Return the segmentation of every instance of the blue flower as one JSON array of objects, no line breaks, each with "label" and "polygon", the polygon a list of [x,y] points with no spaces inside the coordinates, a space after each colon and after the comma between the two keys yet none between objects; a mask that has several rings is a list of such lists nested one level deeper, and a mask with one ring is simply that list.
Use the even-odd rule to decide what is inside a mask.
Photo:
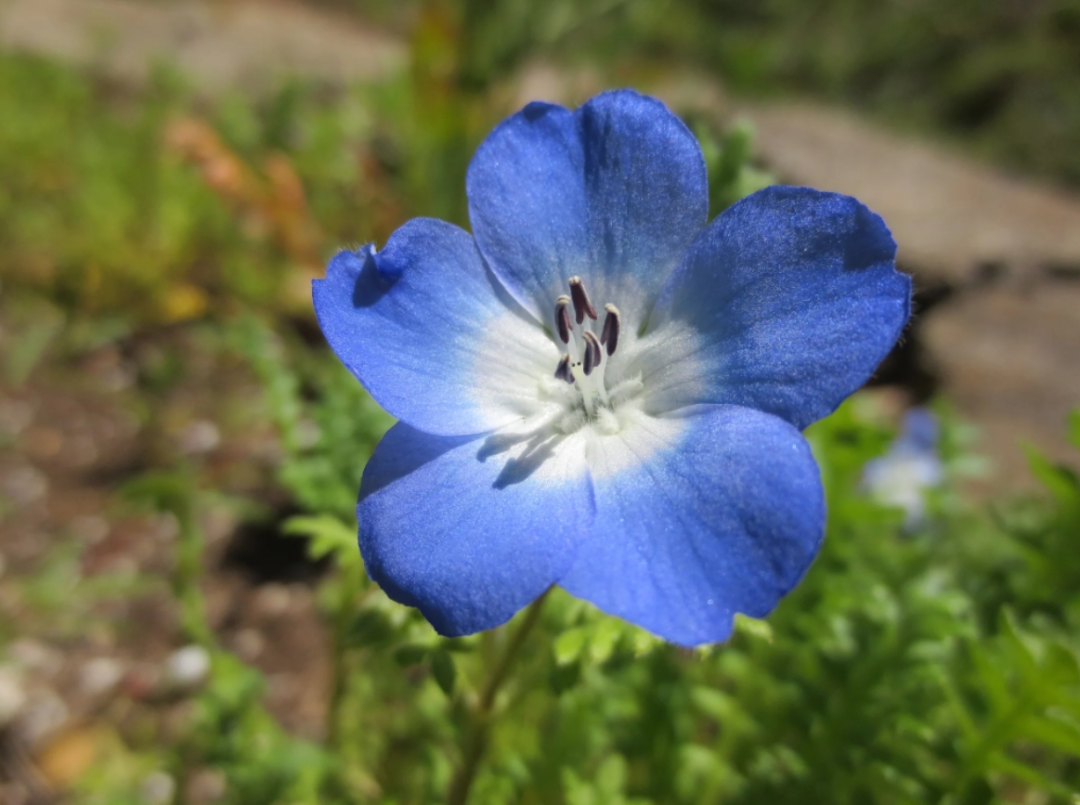
[{"label": "blue flower", "polygon": [[926,491],[939,485],[944,479],[944,468],[937,449],[938,435],[938,423],[932,411],[916,406],[905,413],[899,437],[892,443],[886,454],[867,463],[863,472],[863,484],[873,497],[881,503],[898,507],[905,512],[905,528],[912,529],[923,523],[926,517]]},{"label": "blue flower", "polygon": [[658,101],[628,90],[599,95],[576,110],[534,102],[498,126],[480,146],[468,170],[467,190],[473,235],[439,220],[414,219],[395,232],[381,252],[370,246],[337,255],[313,291],[319,323],[334,351],[380,404],[401,421],[386,434],[366,467],[358,505],[361,550],[369,573],[394,600],[418,608],[442,635],[464,635],[501,624],[554,584],[676,644],[688,646],[727,639],[736,611],[761,618],[801,579],[821,545],[825,512],[819,472],[800,429],[828,414],[867,379],[895,342],[909,315],[910,280],[894,268],[895,245],[882,220],[852,197],[778,185],[754,194],[707,223],[707,177],[702,152],[689,130]]}]

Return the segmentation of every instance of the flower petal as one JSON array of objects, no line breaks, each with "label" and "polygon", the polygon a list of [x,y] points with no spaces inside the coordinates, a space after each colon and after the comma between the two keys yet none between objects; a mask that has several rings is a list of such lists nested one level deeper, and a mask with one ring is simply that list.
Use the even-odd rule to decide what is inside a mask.
[{"label": "flower petal", "polygon": [[753,194],[725,211],[701,234],[662,291],[649,326],[659,341],[671,330],[670,347],[654,349],[644,373],[652,410],[669,410],[695,403],[717,403],[747,406],[778,415],[800,429],[832,412],[840,402],[863,384],[894,345],[910,314],[911,279],[894,268],[895,244],[882,219],[851,197],[804,188],[774,186]]},{"label": "flower petal", "polygon": [[761,618],[797,583],[817,553],[824,530],[824,499],[817,466],[802,435],[788,423],[767,414],[735,406],[695,406],[672,416],[654,418],[640,413],[638,422],[615,435],[592,442],[589,458],[597,502],[597,518],[570,571],[560,583],[567,590],[674,643],[687,646],[724,640],[729,636],[736,611]]},{"label": "flower petal", "polygon": [[550,327],[556,296],[567,292],[567,279],[579,274],[597,304],[615,303],[632,322],[642,321],[664,281],[707,220],[708,190],[704,159],[694,135],[661,102],[629,90],[602,93],[573,112],[552,104],[532,103],[497,127],[476,152],[467,175],[470,218],[477,242],[489,264],[519,302]]},{"label": "flower petal", "polygon": [[437,437],[398,423],[381,441],[365,470],[357,511],[360,525],[360,548],[369,574],[394,601],[419,608],[440,634],[458,636],[498,626],[556,582],[570,565],[577,545],[593,516],[592,492],[580,444],[577,449],[564,438],[546,440],[503,434],[475,437]]},{"label": "flower petal", "polygon": [[428,432],[450,435],[484,432],[537,413],[537,380],[553,373],[560,355],[552,339],[510,298],[484,264],[471,236],[457,227],[432,219],[413,219],[396,231],[380,253],[368,246],[356,252],[340,252],[329,265],[326,278],[312,283],[317,320],[334,351],[380,404],[394,416]]}]

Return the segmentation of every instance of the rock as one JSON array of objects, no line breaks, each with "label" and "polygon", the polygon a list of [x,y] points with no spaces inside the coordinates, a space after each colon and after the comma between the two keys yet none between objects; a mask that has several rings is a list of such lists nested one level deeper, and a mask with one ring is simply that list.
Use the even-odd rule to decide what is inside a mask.
[{"label": "rock", "polygon": [[70,710],[63,700],[53,691],[47,688],[39,687],[30,692],[27,703],[20,714],[19,719],[20,733],[31,747],[45,744],[62,730],[70,719]]},{"label": "rock", "polygon": [[261,633],[255,629],[247,628],[238,631],[233,640],[233,647],[237,654],[246,662],[252,662],[258,659],[265,647],[265,641]]},{"label": "rock", "polygon": [[196,771],[190,775],[186,787],[186,795],[185,802],[189,805],[213,805],[223,800],[227,791],[227,785],[224,773],[217,769],[204,768]]},{"label": "rock", "polygon": [[0,476],[0,493],[6,496],[17,506],[27,506],[43,499],[49,491],[49,482],[45,474],[27,463],[10,468]]},{"label": "rock", "polygon": [[69,530],[74,536],[88,545],[94,545],[99,543],[107,537],[110,531],[109,522],[99,514],[82,514],[73,518],[68,525]]},{"label": "rock", "polygon": [[887,132],[851,114],[809,105],[746,106],[740,110],[755,124],[758,135],[755,144],[759,155],[783,181],[854,195],[884,217],[899,245],[899,260],[924,285],[935,281],[962,286],[991,274],[1032,277],[1042,272],[1080,271],[1080,198],[1031,181],[1009,176],[939,146]]},{"label": "rock", "polygon": [[176,789],[176,782],[172,776],[162,771],[155,771],[144,778],[140,787],[140,800],[147,805],[168,805],[174,801]]},{"label": "rock", "polygon": [[211,664],[209,653],[202,646],[194,645],[188,645],[174,652],[166,661],[164,672],[164,680],[167,685],[173,688],[185,690],[195,688],[204,681],[209,675]]},{"label": "rock", "polygon": [[8,655],[15,665],[36,679],[52,679],[57,675],[63,666],[63,654],[58,650],[38,640],[30,638],[20,638],[11,643],[7,648]]},{"label": "rock", "polygon": [[204,419],[199,419],[188,424],[181,430],[177,437],[177,448],[181,453],[190,454],[201,454],[211,452],[220,445],[221,441],[220,429],[212,422]]},{"label": "rock", "polygon": [[18,436],[33,422],[34,414],[33,408],[27,401],[12,399],[0,399],[0,434],[10,439]]},{"label": "rock", "polygon": [[280,617],[290,611],[292,597],[289,586],[281,583],[269,583],[260,587],[256,593],[254,603],[255,612],[257,617],[272,618]]},{"label": "rock", "polygon": [[383,77],[404,66],[407,50],[398,42],[370,32],[348,18],[322,13],[299,4],[235,0],[227,3],[207,0],[149,3],[134,0],[10,0],[0,6],[0,45],[6,48],[24,50],[99,69],[127,83],[146,83],[155,65],[163,61],[176,68],[203,91],[216,92],[232,89],[273,90],[289,77],[302,76],[339,84]]},{"label": "rock", "polygon": [[1028,476],[1021,442],[1030,441],[1056,460],[1079,465],[1080,455],[1065,444],[1065,417],[1080,400],[1080,283],[1041,283],[1032,287],[994,287],[969,291],[932,309],[921,324],[922,336],[939,367],[945,396],[983,429],[983,439],[997,467],[996,478],[1004,487]]},{"label": "rock", "polygon": [[92,698],[96,698],[109,693],[115,689],[122,679],[124,674],[124,666],[119,660],[109,657],[98,657],[87,661],[79,671],[79,682],[83,693]]},{"label": "rock", "polygon": [[23,684],[22,677],[13,668],[0,666],[0,731],[13,722],[21,713],[27,702],[27,696]]}]

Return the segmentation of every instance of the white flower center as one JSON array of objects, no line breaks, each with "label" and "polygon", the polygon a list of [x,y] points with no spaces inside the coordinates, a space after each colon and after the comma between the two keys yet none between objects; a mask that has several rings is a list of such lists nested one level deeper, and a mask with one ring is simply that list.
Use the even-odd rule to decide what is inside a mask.
[{"label": "white flower center", "polygon": [[[554,475],[573,475],[586,469],[596,478],[607,477],[641,465],[654,453],[677,443],[689,420],[678,415],[668,416],[701,382],[701,371],[695,356],[700,350],[699,339],[687,328],[666,322],[643,333],[639,317],[651,315],[640,292],[629,283],[615,283],[626,314],[610,303],[596,311],[579,277],[570,281],[567,294],[556,298],[548,328],[537,326],[536,320],[509,309],[482,325],[483,332],[500,334],[500,338],[483,340],[477,353],[472,392],[477,405],[490,408],[503,421],[484,441],[480,459],[499,457],[511,474],[533,475],[542,464]],[[512,422],[504,419],[512,411]]]}]

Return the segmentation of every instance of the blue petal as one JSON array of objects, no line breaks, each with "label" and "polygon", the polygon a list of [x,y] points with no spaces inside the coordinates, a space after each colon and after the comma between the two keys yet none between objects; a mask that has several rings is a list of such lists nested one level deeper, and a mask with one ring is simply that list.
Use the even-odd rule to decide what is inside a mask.
[{"label": "blue petal", "polygon": [[642,417],[641,422],[599,442],[590,457],[597,503],[596,520],[573,565],[560,584],[571,592],[676,644],[690,646],[727,639],[736,611],[755,617],[765,616],[802,576],[818,551],[824,528],[824,499],[817,466],[803,437],[791,424],[761,412],[734,406],[697,406],[672,417]]},{"label": "blue petal", "polygon": [[566,450],[565,439],[550,439],[541,443],[520,437],[433,437],[399,422],[381,441],[365,470],[357,512],[360,525],[360,548],[369,574],[394,601],[419,608],[440,634],[457,637],[499,625],[557,581],[570,565],[577,545],[593,517],[592,493],[581,449]]},{"label": "blue petal", "polygon": [[356,252],[340,252],[329,265],[326,278],[313,282],[313,296],[319,323],[334,352],[390,414],[428,432],[451,435],[483,432],[537,413],[536,378],[552,374],[560,355],[551,338],[511,300],[485,266],[470,235],[457,227],[432,219],[414,219],[395,232],[380,253],[368,246]]},{"label": "blue petal", "polygon": [[692,133],[660,102],[627,89],[601,94],[573,112],[558,106],[534,102],[498,126],[479,148],[468,170],[467,189],[472,227],[482,253],[516,299],[545,323],[550,323],[554,302],[571,276],[580,275],[596,304],[615,303],[632,322],[642,321],[664,281],[707,220],[708,190],[704,158]]},{"label": "blue petal", "polygon": [[841,401],[863,384],[894,345],[910,314],[911,279],[894,268],[895,244],[882,219],[852,197],[801,188],[773,186],[752,195],[725,211],[700,235],[662,292],[649,327],[661,340],[665,327],[675,334],[689,329],[696,338],[672,339],[672,349],[645,371],[645,382],[654,398],[652,405],[667,410],[694,403],[720,403],[742,405],[773,413],[802,428],[834,411]]}]

